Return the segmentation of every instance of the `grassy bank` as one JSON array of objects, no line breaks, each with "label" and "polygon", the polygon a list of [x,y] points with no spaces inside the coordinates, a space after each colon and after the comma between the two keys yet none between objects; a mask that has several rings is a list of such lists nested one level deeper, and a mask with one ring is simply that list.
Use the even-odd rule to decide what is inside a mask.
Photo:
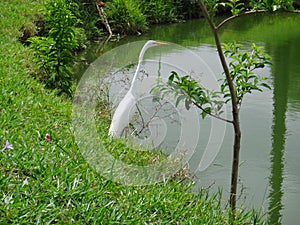
[{"label": "grassy bank", "polygon": [[[7,149],[0,152],[0,224],[124,224],[229,224],[229,213],[221,208],[218,194],[209,196],[204,191],[197,195],[191,191],[191,185],[177,180],[172,180],[152,186],[138,187],[130,187],[119,185],[105,179],[98,174],[85,162],[76,146],[74,138],[70,130],[71,111],[72,105],[71,100],[56,96],[55,92],[46,89],[29,75],[30,69],[31,55],[28,48],[19,43],[18,38],[21,34],[20,30],[34,18],[36,13],[41,10],[43,1],[26,1],[6,0],[0,4],[0,91],[0,149],[4,148],[6,139],[13,145],[13,149]],[[251,214],[242,213],[232,224],[251,224],[255,222]],[[47,133],[52,134],[52,141],[48,142],[44,139]]]}]

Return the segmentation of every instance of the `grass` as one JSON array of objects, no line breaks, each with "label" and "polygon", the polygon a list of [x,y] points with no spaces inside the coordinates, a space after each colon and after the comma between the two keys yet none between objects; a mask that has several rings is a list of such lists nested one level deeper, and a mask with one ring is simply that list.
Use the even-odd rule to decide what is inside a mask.
[{"label": "grass", "polygon": [[[0,88],[0,149],[5,146],[5,141],[9,140],[14,149],[9,149],[0,152],[0,224],[198,224],[229,224],[231,216],[230,212],[221,208],[220,194],[210,194],[202,190],[198,196],[191,190],[193,186],[191,182],[184,182],[179,179],[173,179],[156,185],[135,187],[123,186],[104,179],[87,164],[77,148],[74,137],[70,129],[72,102],[62,97],[58,97],[55,92],[45,89],[43,85],[30,76],[30,70],[31,56],[28,48],[18,42],[22,27],[31,22],[42,8],[42,1],[23,0],[25,1],[7,0],[0,3]],[[255,224],[255,213],[242,211],[231,224]],[[46,133],[50,133],[52,137],[51,143],[45,140]],[[123,145],[118,143],[114,146],[121,152]]]}]

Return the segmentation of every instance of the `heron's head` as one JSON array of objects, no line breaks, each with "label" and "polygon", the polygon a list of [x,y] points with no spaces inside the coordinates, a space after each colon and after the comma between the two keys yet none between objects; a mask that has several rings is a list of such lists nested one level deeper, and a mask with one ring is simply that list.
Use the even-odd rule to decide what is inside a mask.
[{"label": "heron's head", "polygon": [[143,60],[143,57],[147,49],[151,48],[152,47],[157,46],[168,45],[168,43],[162,42],[151,40],[150,40],[146,42],[141,51],[139,57],[139,62]]},{"label": "heron's head", "polygon": [[147,41],[146,46],[152,47],[153,46],[159,46],[168,45],[168,43],[164,42],[156,41],[152,40],[148,40],[150,41]]}]

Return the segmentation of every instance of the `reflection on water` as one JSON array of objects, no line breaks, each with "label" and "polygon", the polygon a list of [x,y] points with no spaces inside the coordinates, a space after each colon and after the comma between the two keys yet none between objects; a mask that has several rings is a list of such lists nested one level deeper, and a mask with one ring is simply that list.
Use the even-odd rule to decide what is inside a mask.
[{"label": "reflection on water", "polygon": [[[269,205],[270,215],[269,220],[270,224],[280,224],[281,218],[283,215],[283,222],[288,221],[282,213],[284,212],[283,208],[288,208],[289,206],[283,202],[283,195],[287,195],[284,185],[284,177],[288,180],[290,179],[289,174],[285,175],[288,170],[285,166],[285,164],[289,165],[289,161],[287,161],[285,156],[289,154],[290,149],[286,147],[287,132],[289,132],[287,125],[286,117],[287,111],[294,111],[299,112],[300,108],[298,107],[300,102],[299,88],[300,84],[300,67],[298,66],[300,53],[299,36],[298,38],[292,35],[288,41],[284,41],[277,45],[273,45],[272,51],[275,56],[273,60],[274,62],[272,71],[273,75],[273,89],[274,87],[273,96],[274,106],[273,113],[272,140],[271,163],[270,188],[270,194],[269,192],[270,201]],[[293,148],[297,148],[296,142],[294,144]],[[289,219],[293,222],[293,217]],[[297,157],[297,155],[293,155],[293,157]],[[294,222],[296,222],[295,217],[294,218]]]},{"label": "reflection on water", "polygon": [[[282,201],[283,190],[282,189],[283,182],[284,158],[286,127],[285,121],[286,117],[287,103],[287,93],[289,80],[289,76],[282,76],[277,69],[275,74],[274,72],[273,87],[274,91],[273,92],[274,105],[273,114],[272,139],[272,149],[270,155],[271,164],[270,187],[270,191],[269,196],[270,202],[268,208],[270,212],[269,224],[276,224],[280,221],[281,217],[281,210],[283,206]],[[274,68],[276,68],[278,64],[274,64]]]},{"label": "reflection on water", "polygon": [[[241,112],[242,134],[241,164],[239,188],[244,192],[239,203],[251,207],[262,208],[263,213],[269,210],[268,217],[269,224],[298,224],[300,193],[300,154],[299,150],[300,142],[300,34],[300,15],[294,14],[265,14],[242,17],[225,25],[222,29],[221,40],[225,41],[234,40],[245,43],[254,42],[265,47],[266,51],[273,57],[273,66],[259,71],[261,75],[269,77],[269,81],[273,87],[271,91],[267,91],[246,96]],[[206,23],[200,19],[183,24],[179,24],[157,27],[153,28],[143,39],[154,39],[172,42],[187,47],[206,60],[207,64],[217,76],[221,74],[221,70],[213,43],[213,38]],[[221,149],[213,165],[205,171],[198,174],[199,180],[199,186],[208,186],[214,183],[212,189],[217,190],[219,186],[223,187],[223,192],[226,199],[229,190],[232,147],[232,129],[228,126]],[[200,125],[202,134],[200,141],[205,135],[205,127],[208,122],[202,120]],[[121,41],[118,44],[122,44],[138,40],[132,37]],[[113,48],[116,44],[111,44]]]}]

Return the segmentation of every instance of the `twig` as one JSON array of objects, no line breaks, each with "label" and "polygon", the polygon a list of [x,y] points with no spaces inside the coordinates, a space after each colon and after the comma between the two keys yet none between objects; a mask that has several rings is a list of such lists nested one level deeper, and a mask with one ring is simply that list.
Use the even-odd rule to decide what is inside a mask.
[{"label": "twig", "polygon": [[110,26],[106,17],[104,11],[102,7],[99,7],[98,3],[96,1],[96,5],[99,15],[101,18],[106,28],[109,33],[109,37],[111,37],[113,34],[111,30]]},{"label": "twig", "polygon": [[167,100],[165,103],[161,104],[160,105],[158,108],[150,118],[145,124],[143,122],[143,127],[141,129],[137,134],[137,135],[141,134],[141,133],[145,128],[149,126],[150,123],[160,110],[163,106],[166,102],[167,104]]},{"label": "twig", "polygon": [[194,101],[192,101],[193,104],[207,114],[215,118],[226,122],[234,124],[232,123],[235,123],[231,120],[229,120],[227,119],[214,114],[213,114],[210,112],[206,110],[200,105]]},{"label": "twig", "polygon": [[[145,122],[140,109],[137,103],[136,105],[135,105],[141,118],[142,122],[143,129],[145,126]],[[141,132],[137,133],[140,134],[140,133]]]},{"label": "twig", "polygon": [[[253,10],[245,12],[235,15],[234,15],[226,19],[225,19],[217,26],[216,27],[217,30],[221,28],[224,24],[236,18],[247,15],[251,14],[260,13],[266,13],[270,11],[267,10]],[[285,10],[285,11],[293,13],[300,13],[300,10]]]},{"label": "twig", "polygon": [[269,11],[265,10],[252,10],[250,11],[249,11],[235,15],[232,16],[226,19],[225,19],[217,26],[216,27],[217,30],[221,28],[224,24],[236,18],[247,15],[257,13],[264,13]]}]

